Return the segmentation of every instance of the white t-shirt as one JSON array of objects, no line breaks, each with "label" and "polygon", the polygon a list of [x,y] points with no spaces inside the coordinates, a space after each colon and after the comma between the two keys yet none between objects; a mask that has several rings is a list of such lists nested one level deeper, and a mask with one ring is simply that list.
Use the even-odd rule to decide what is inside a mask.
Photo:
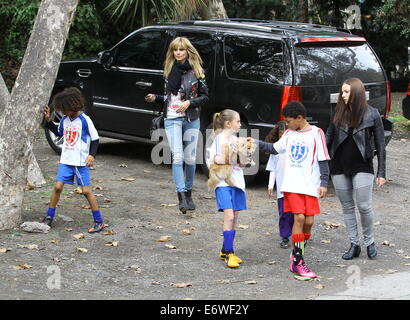
[{"label": "white t-shirt", "polygon": [[319,197],[320,181],[320,173],[318,161],[330,160],[327,148],[324,134],[322,129],[312,125],[309,129],[302,131],[286,130],[280,140],[274,143],[274,147],[278,153],[286,153],[287,155],[285,170],[283,181],[280,192],[289,192],[309,195]]},{"label": "white t-shirt", "polygon": [[277,199],[282,198],[284,193],[280,192],[283,181],[285,170],[287,154],[285,153],[274,155],[272,154],[270,155],[266,168],[267,171],[274,171],[275,181],[271,183],[273,183],[273,185],[276,181],[276,189]]},{"label": "white t-shirt", "polygon": [[93,123],[89,117],[83,113],[82,113],[72,120],[68,116],[64,116],[59,123],[58,130],[59,135],[63,137],[62,153],[61,154],[60,163],[75,166],[86,166],[86,158],[89,154],[90,146],[91,141],[99,140],[99,135]]},{"label": "white t-shirt", "polygon": [[172,94],[171,92],[170,97],[170,98],[167,105],[167,119],[173,119],[179,117],[183,117],[185,116],[185,112],[180,113],[176,112],[180,107],[183,101],[182,102],[181,95],[181,89],[177,94],[177,95]]},{"label": "white t-shirt", "polygon": [[[234,143],[237,141],[237,137],[232,135],[229,142],[224,133],[219,133],[215,138],[210,148],[210,154],[209,158],[207,162],[208,166],[212,163],[214,163],[213,160],[216,155],[222,155],[222,145],[225,143]],[[237,164],[232,165],[232,179],[234,182],[235,186],[241,189],[245,192],[245,181],[243,171],[243,169]],[[230,186],[224,180],[220,180],[219,184],[215,188],[219,187]]]}]

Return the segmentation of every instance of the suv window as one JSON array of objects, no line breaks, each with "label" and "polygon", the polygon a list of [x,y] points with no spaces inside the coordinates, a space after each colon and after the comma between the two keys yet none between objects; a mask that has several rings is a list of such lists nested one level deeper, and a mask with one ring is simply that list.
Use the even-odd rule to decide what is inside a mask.
[{"label": "suv window", "polygon": [[125,67],[160,70],[162,69],[162,54],[164,49],[164,45],[166,41],[166,36],[165,32],[155,31],[139,33],[121,43],[117,49],[116,64],[119,67]]},{"label": "suv window", "polygon": [[226,69],[228,76],[232,78],[255,81],[273,84],[279,84],[283,83],[283,63],[282,42],[267,39],[227,36],[224,41],[224,49]]},{"label": "suv window", "polygon": [[330,46],[296,47],[296,51],[302,84],[307,85],[339,85],[348,78],[355,77],[361,79],[364,83],[369,82],[380,82],[385,81],[381,67],[376,57],[367,43],[359,45],[353,46],[350,43],[349,46]]},{"label": "suv window", "polygon": [[214,43],[215,41],[212,40],[210,34],[200,33],[190,32],[192,33],[182,32],[177,34],[177,36],[185,37],[189,39],[192,44],[197,50],[201,57],[203,61],[203,67],[205,71],[208,68],[215,48]]}]

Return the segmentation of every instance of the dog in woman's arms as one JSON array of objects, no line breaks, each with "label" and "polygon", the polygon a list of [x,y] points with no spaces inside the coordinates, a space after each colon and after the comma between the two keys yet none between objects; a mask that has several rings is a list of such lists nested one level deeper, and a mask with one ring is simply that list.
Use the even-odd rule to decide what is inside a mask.
[{"label": "dog in woman's arms", "polygon": [[229,185],[234,187],[235,184],[232,178],[232,164],[239,164],[243,167],[248,167],[255,164],[252,159],[252,155],[256,149],[256,144],[246,140],[247,138],[239,137],[236,143],[232,144],[224,143],[222,146],[222,153],[225,157],[225,164],[217,164],[211,163],[209,170],[209,178],[207,183],[209,190],[214,190],[218,184],[220,180],[224,180]]}]

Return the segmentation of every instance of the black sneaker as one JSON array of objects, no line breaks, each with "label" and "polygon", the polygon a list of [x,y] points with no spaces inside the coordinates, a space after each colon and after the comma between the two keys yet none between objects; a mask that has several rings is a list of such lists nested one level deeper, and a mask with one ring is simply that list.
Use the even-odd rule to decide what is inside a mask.
[{"label": "black sneaker", "polygon": [[287,238],[282,238],[281,242],[280,243],[280,247],[284,249],[288,249],[290,246],[290,240]]},{"label": "black sneaker", "polygon": [[88,229],[88,233],[96,233],[101,231],[105,228],[109,226],[108,225],[103,223],[102,221],[100,222],[96,222],[95,220],[94,225],[92,228]]},{"label": "black sneaker", "polygon": [[45,224],[51,227],[51,224],[53,220],[50,216],[46,216],[42,221],[42,222],[40,223]]}]

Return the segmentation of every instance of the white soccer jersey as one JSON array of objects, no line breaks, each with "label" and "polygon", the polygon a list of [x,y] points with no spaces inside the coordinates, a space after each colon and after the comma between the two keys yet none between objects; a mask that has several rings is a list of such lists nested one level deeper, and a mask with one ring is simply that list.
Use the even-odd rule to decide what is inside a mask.
[{"label": "white soccer jersey", "polygon": [[282,198],[284,193],[280,192],[283,181],[285,172],[286,162],[287,155],[284,152],[283,154],[279,154],[275,155],[271,154],[268,161],[266,168],[267,171],[273,171],[275,174],[275,182],[271,183],[276,183],[276,189],[277,199]]},{"label": "white soccer jersey", "polygon": [[323,130],[313,125],[308,130],[302,131],[286,130],[282,137],[278,142],[274,143],[274,147],[278,153],[286,153],[287,155],[285,171],[282,185],[280,191],[283,192],[289,192],[309,195],[319,197],[320,181],[320,173],[318,161],[330,160]]},{"label": "white soccer jersey", "polygon": [[83,113],[82,113],[72,120],[68,116],[64,116],[61,120],[58,127],[58,134],[63,137],[62,153],[61,154],[60,163],[75,166],[86,166],[86,158],[89,154],[91,141],[99,140],[99,135],[93,123],[89,117]]},{"label": "white soccer jersey", "polygon": [[[218,134],[215,138],[211,146],[210,151],[209,163],[212,163],[213,160],[216,155],[221,155],[222,153],[222,145],[227,142],[228,142],[224,137],[222,134]],[[232,166],[232,179],[234,182],[235,186],[241,189],[245,192],[245,182],[244,178],[243,169],[237,164],[233,165]],[[215,187],[220,187],[229,186],[226,182],[225,180],[220,180],[219,184]],[[232,136],[232,142],[236,142],[237,138],[236,136]]]}]

